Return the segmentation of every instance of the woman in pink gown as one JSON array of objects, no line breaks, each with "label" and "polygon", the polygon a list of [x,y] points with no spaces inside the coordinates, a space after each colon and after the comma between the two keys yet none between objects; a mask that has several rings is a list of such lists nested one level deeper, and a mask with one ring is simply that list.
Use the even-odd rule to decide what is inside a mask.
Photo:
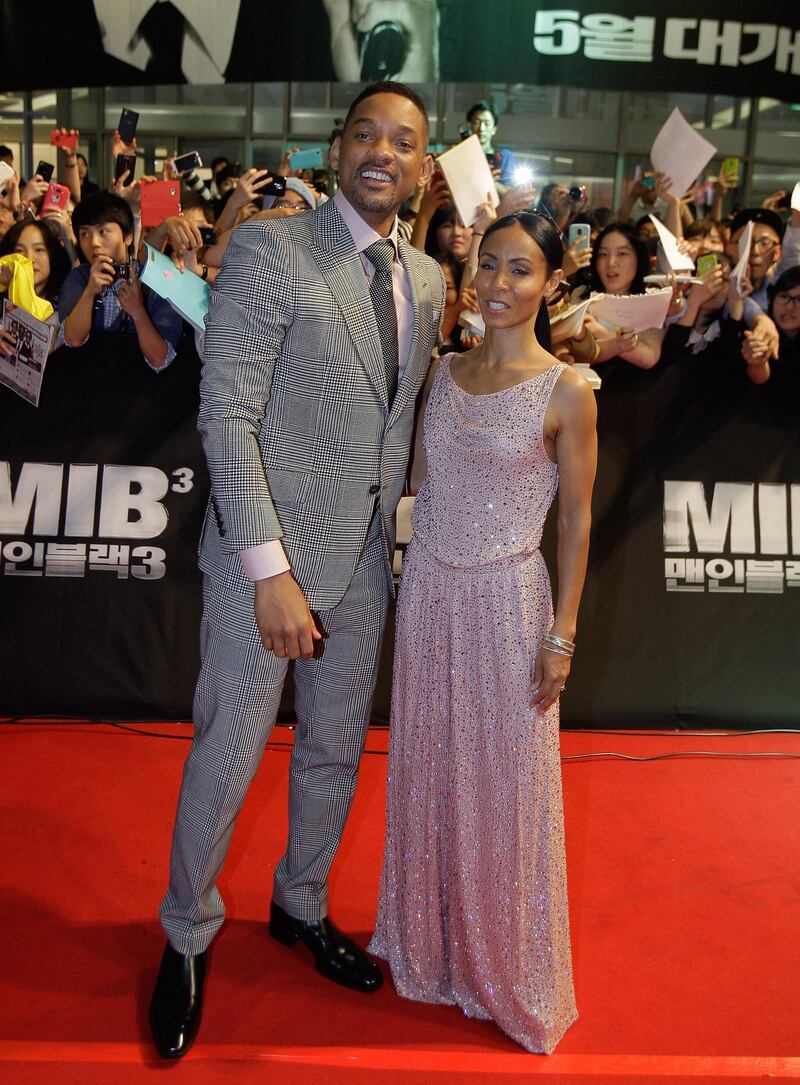
[{"label": "woman in pink gown", "polygon": [[[560,769],[558,697],[568,674],[588,551],[591,493],[596,459],[595,406],[589,383],[538,345],[533,329],[540,305],[561,279],[561,241],[547,219],[523,212],[500,220],[485,232],[475,284],[487,330],[483,344],[464,354],[446,356],[433,375],[425,418],[426,475],[413,511],[414,536],[406,555],[398,607],[389,764],[387,830],[376,931],[369,949],[389,962],[397,993],[411,999],[459,1006],[469,1017],[488,1018],[529,1051],[550,1053],[576,1016],[570,950]],[[539,549],[544,519],[558,490],[558,595],[554,615],[547,569]]]}]

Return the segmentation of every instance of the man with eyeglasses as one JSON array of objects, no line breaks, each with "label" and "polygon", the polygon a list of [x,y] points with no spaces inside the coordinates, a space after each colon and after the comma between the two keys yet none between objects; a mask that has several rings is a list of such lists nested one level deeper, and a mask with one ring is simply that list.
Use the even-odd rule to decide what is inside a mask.
[{"label": "man with eyeglasses", "polygon": [[794,210],[786,227],[779,214],[767,208],[750,208],[742,211],[734,217],[731,226],[731,242],[735,250],[748,222],[753,221],[753,231],[749,262],[749,275],[753,289],[750,298],[766,312],[769,306],[768,288],[789,268],[800,263],[800,212]]}]

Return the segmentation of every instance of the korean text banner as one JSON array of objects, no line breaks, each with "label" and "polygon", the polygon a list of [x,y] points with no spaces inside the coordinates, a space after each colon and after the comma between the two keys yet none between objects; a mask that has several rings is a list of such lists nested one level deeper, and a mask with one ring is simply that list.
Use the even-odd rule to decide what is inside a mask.
[{"label": "korean text banner", "polygon": [[[314,81],[368,82],[380,78],[396,78],[406,83],[461,82],[500,82],[771,97],[792,102],[800,101],[800,16],[797,5],[768,0],[757,5],[723,0],[673,0],[668,4],[647,0],[582,0],[567,4],[537,4],[524,0],[420,0],[391,7],[392,15],[381,14],[382,4],[369,5],[366,16],[357,19],[350,0],[296,0],[290,5],[265,5],[258,0],[195,3],[190,18],[172,6],[145,0],[74,0],[69,9],[70,49],[63,49],[63,27],[57,22],[32,18],[26,0],[5,0],[0,31],[3,85],[10,90],[95,85],[132,86],[155,84]],[[172,9],[179,26],[159,27],[165,9]]]}]

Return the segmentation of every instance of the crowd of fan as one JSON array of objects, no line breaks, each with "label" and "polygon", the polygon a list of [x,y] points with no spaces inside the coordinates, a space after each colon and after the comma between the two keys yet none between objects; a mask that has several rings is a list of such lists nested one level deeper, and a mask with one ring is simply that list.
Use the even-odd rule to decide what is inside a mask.
[{"label": "crowd of fan", "polygon": [[[585,186],[551,183],[538,193],[527,178],[520,183],[516,155],[494,145],[498,119],[490,103],[478,102],[469,110],[462,135],[477,134],[494,177],[500,202],[479,204],[475,223],[462,223],[441,170],[403,208],[400,227],[408,241],[440,262],[448,289],[442,334],[446,349],[463,350],[479,341],[478,301],[472,285],[482,235],[496,217],[535,206],[555,222],[564,240],[564,283],[550,306],[551,317],[592,292],[616,295],[642,294],[648,289],[644,279],[657,268],[658,237],[650,215],[656,215],[672,232],[693,262],[715,253],[714,266],[689,276],[666,278],[674,293],[664,326],[640,331],[606,325],[587,312],[580,332],[567,337],[554,325],[551,350],[567,363],[589,363],[602,374],[627,366],[651,369],[683,357],[726,351],[756,385],[765,383],[778,371],[796,370],[800,342],[800,211],[790,210],[787,192],[776,192],[756,208],[735,204],[738,179],[719,172],[709,214],[694,205],[694,192],[675,194],[669,177],[659,173],[644,174],[629,182],[619,207],[587,207]],[[153,370],[164,369],[174,358],[184,322],[171,306],[139,283],[144,241],[169,254],[183,273],[195,274],[213,284],[231,234],[248,217],[293,216],[314,210],[330,193],[336,180],[326,169],[292,170],[292,147],[274,170],[242,168],[222,157],[213,160],[207,180],[194,170],[178,175],[172,158],[163,163],[164,177],[180,183],[181,211],[152,228],[140,227],[140,193],[155,177],[132,179],[126,171],[104,192],[89,180],[86,158],[65,144],[59,150],[58,177],[71,193],[67,207],[41,207],[47,184],[38,174],[26,183],[13,176],[0,191],[0,257],[17,253],[31,259],[35,294],[53,303],[54,349],[82,346],[95,331],[135,335],[142,357]],[[737,285],[732,276],[741,235],[753,221],[748,274]],[[569,244],[567,235],[573,222],[589,227],[590,242]],[[262,206],[263,190],[276,177],[286,178],[286,188]],[[115,133],[110,147],[112,158],[137,152]],[[13,339],[0,326],[0,352],[13,351]],[[0,290],[9,285],[11,270],[0,258]],[[0,147],[0,159],[14,166],[9,148]]]}]

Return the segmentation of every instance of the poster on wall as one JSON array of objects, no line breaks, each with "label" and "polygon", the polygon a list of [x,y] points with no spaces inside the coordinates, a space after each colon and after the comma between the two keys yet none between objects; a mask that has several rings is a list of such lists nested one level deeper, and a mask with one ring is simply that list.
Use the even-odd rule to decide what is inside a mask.
[{"label": "poster on wall", "polygon": [[800,101],[800,16],[796,6],[765,0],[754,12],[721,0],[707,0],[700,11],[695,0],[674,0],[667,6],[651,0],[576,0],[568,5],[510,0],[488,5],[484,0],[410,0],[393,6],[368,0],[296,0],[290,5],[264,5],[256,0],[172,4],[143,0],[74,0],[70,7],[70,50],[64,50],[59,23],[30,19],[30,5],[21,0],[7,0],[3,7],[0,47],[4,85],[13,89],[111,85],[124,86],[294,81],[360,83],[389,78],[408,83],[497,82],[750,96],[755,93],[787,101]]}]

